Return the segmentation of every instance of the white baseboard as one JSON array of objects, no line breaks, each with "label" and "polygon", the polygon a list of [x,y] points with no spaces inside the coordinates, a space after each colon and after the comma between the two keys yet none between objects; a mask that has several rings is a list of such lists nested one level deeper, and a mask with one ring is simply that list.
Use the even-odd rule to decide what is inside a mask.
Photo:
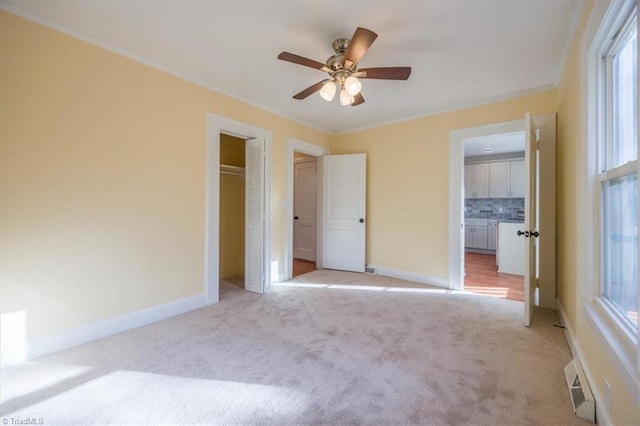
[{"label": "white baseboard", "polygon": [[414,282],[442,288],[449,289],[449,284],[447,279],[440,277],[429,276],[407,271],[380,266],[372,265],[367,265],[367,267],[375,269],[375,274]]},{"label": "white baseboard", "polygon": [[564,334],[570,348],[573,358],[578,359],[585,374],[596,403],[596,416],[597,424],[606,426],[613,425],[603,399],[597,388],[593,386],[594,380],[585,358],[579,342],[576,336],[571,324],[568,320],[567,316],[562,304],[559,299],[556,300],[561,322],[564,327]]},{"label": "white baseboard", "polygon": [[26,350],[18,357],[7,352],[12,348],[2,347],[1,352],[1,357],[3,361],[2,368],[21,363],[31,359],[50,354],[128,330],[142,326],[165,319],[200,308],[207,304],[206,294],[201,294],[139,311],[122,315],[97,322],[77,327],[44,337],[26,340]]}]

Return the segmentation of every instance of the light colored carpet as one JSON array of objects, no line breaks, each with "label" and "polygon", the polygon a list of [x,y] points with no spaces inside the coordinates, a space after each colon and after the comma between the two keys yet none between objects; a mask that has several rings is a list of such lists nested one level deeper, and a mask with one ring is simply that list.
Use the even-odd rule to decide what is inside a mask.
[{"label": "light colored carpet", "polygon": [[377,276],[320,270],[301,276],[261,297],[224,283],[221,303],[1,371],[2,418],[42,418],[46,424],[198,423],[217,424],[471,424],[475,425],[556,424],[589,424],[573,415],[562,369],[571,358],[561,330],[552,326],[558,319],[553,311],[538,310],[532,328],[522,326],[522,303],[481,296],[432,291],[423,286]]}]

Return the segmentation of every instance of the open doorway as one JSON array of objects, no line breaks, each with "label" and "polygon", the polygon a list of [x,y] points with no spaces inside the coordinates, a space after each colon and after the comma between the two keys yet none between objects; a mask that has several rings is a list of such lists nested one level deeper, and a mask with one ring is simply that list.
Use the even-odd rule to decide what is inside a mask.
[{"label": "open doorway", "polygon": [[[329,154],[329,150],[325,147],[301,141],[293,138],[289,138],[287,149],[287,205],[286,220],[288,233],[286,251],[286,276],[282,281],[311,271],[322,267],[322,157]],[[315,210],[315,220],[310,217],[314,215],[310,210]],[[315,230],[308,226],[311,223],[315,225]],[[315,181],[311,175],[315,172]],[[296,187],[299,195],[296,197]],[[296,207],[296,198],[298,202]]]},{"label": "open doorway", "polygon": [[231,135],[220,134],[220,224],[219,273],[221,286],[232,285],[244,289],[245,245],[245,140]]},{"label": "open doorway", "polygon": [[287,149],[287,207],[286,212],[287,234],[285,259],[287,263],[286,276],[281,281],[291,279],[293,275],[294,251],[294,178],[295,153],[298,152],[315,157],[317,162],[316,207],[317,211],[316,252],[316,267],[365,273],[366,210],[366,154],[329,155],[328,148],[289,138]]},{"label": "open doorway", "polygon": [[525,136],[523,131],[472,138],[464,140],[464,234],[462,240],[462,246],[464,269],[464,289],[475,293],[522,302],[524,301],[525,247],[525,239],[517,236],[517,228],[523,226],[525,211]]},{"label": "open doorway", "polygon": [[205,292],[208,304],[218,303],[220,299],[220,278],[227,273],[220,271],[221,251],[221,223],[220,219],[221,207],[220,185],[222,176],[221,169],[225,168],[230,172],[241,172],[230,165],[221,165],[221,140],[230,135],[245,143],[239,142],[244,150],[244,214],[235,214],[244,224],[244,264],[243,283],[244,290],[259,293],[267,292],[273,279],[271,272],[278,270],[277,262],[270,262],[270,190],[271,135],[268,131],[224,117],[208,113],[207,120],[206,140],[207,144],[205,218],[205,259],[204,270]]},{"label": "open doorway", "polygon": [[[465,286],[465,236],[469,238],[469,232],[465,233],[465,227],[470,218],[465,219],[465,192],[479,192],[473,188],[465,188],[464,151],[466,141],[511,133],[524,132],[525,138],[525,202],[524,227],[520,223],[499,225],[497,243],[497,258],[498,266],[506,264],[503,256],[515,253],[506,249],[501,240],[503,236],[515,235],[526,240],[523,258],[525,263],[524,286],[524,325],[530,326],[535,305],[553,309],[555,305],[556,290],[555,279],[555,230],[556,226],[555,203],[555,179],[556,115],[552,114],[533,117],[525,112],[524,119],[450,131],[449,150],[449,285],[452,290],[463,290]],[[514,229],[502,232],[502,225],[515,225]]]},{"label": "open doorway", "polygon": [[293,269],[292,273],[293,277],[307,273],[316,269],[317,252],[318,210],[318,178],[317,157],[299,152],[294,150],[293,208],[294,219],[293,226]]}]

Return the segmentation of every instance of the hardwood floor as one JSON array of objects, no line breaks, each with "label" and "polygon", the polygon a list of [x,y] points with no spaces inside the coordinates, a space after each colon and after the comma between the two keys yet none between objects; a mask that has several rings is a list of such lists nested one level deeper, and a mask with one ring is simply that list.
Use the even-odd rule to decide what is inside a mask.
[{"label": "hardwood floor", "polygon": [[316,270],[316,262],[300,259],[295,258],[293,261],[293,265],[292,276],[294,277]]},{"label": "hardwood floor", "polygon": [[[490,296],[500,298],[523,302],[524,298],[524,277],[519,275],[500,273],[497,272],[496,259],[494,255],[470,253],[465,253],[465,272],[466,272],[464,284],[465,290],[476,293]],[[299,259],[293,259],[293,277],[301,275],[315,270],[316,266],[315,262]]]},{"label": "hardwood floor", "polygon": [[465,274],[464,286],[465,290],[494,297],[524,302],[524,277],[520,275],[501,273],[497,273],[496,259],[495,255],[471,253],[465,253]]}]

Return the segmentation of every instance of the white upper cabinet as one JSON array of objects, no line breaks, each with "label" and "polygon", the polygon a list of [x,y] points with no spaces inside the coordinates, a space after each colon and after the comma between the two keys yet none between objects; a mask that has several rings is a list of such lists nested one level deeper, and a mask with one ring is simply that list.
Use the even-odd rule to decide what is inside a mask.
[{"label": "white upper cabinet", "polygon": [[524,198],[525,186],[525,166],[523,158],[516,160],[509,160],[486,163],[471,164],[465,166],[465,198]]},{"label": "white upper cabinet", "polygon": [[489,198],[489,163],[481,163],[479,164],[465,165],[464,170],[465,194],[465,198]]},{"label": "white upper cabinet", "polygon": [[489,163],[489,172],[490,170],[489,181],[490,185],[489,192],[491,198],[505,198],[509,197],[509,173],[510,171],[509,162],[496,162],[494,163]]},{"label": "white upper cabinet", "polygon": [[511,194],[510,197],[519,198],[525,198],[525,160],[517,160],[515,161],[510,161],[510,173],[509,177],[510,181],[510,190]]},{"label": "white upper cabinet", "polygon": [[474,188],[473,181],[474,183],[474,178],[473,174],[474,166],[472,165],[464,165],[464,190],[465,188],[464,197],[467,198],[474,198],[473,194]]}]

